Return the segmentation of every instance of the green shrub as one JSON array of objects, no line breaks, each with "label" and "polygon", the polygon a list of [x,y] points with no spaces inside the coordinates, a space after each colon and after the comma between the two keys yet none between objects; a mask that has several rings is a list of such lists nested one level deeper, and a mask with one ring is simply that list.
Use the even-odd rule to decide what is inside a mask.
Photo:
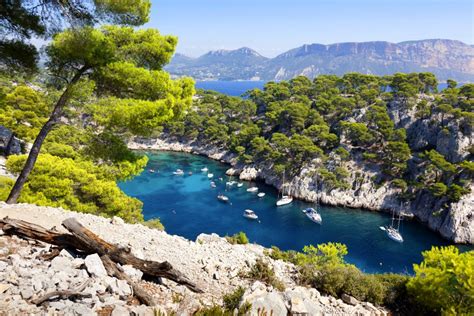
[{"label": "green shrub", "polygon": [[227,236],[225,237],[228,242],[232,244],[248,244],[249,242],[249,240],[245,233],[241,231],[242,232],[237,233],[232,236]]},{"label": "green shrub", "polygon": [[446,247],[434,247],[430,250],[422,253],[424,259],[422,264],[414,264],[415,276],[408,281],[407,285],[408,293],[414,297],[419,304],[434,312],[449,315],[470,315],[474,310],[474,251],[469,251],[462,253],[454,246]]},{"label": "green shrub", "polygon": [[404,191],[406,190],[408,186],[406,182],[402,179],[395,179],[392,181],[392,185],[397,188],[402,189],[400,190]]},{"label": "green shrub", "polygon": [[252,280],[258,280],[264,282],[265,284],[273,286],[276,289],[282,291],[284,290],[284,285],[275,275],[274,270],[267,264],[269,263],[264,262],[262,258],[258,258],[255,263],[251,268],[249,272],[243,275],[243,276]]},{"label": "green shrub", "polygon": [[149,228],[156,229],[162,231],[164,230],[164,226],[161,222],[160,219],[156,218],[155,219],[151,219],[143,222],[142,224],[147,227]]},{"label": "green shrub", "polygon": [[251,308],[251,304],[245,301],[239,309],[240,304],[243,296],[246,290],[242,287],[238,287],[234,292],[228,294],[223,297],[224,307],[226,311],[233,312],[236,308],[238,311],[237,315],[245,315],[249,312]]}]

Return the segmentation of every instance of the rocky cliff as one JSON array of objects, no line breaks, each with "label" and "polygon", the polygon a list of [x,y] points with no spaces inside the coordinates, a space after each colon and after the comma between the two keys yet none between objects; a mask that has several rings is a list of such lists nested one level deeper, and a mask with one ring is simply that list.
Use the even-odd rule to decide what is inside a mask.
[{"label": "rocky cliff", "polygon": [[[216,235],[199,235],[196,241],[191,241],[137,224],[126,224],[119,218],[109,219],[92,215],[66,211],[61,209],[24,204],[8,205],[2,202],[0,206],[0,218],[9,217],[35,223],[49,229],[53,227],[62,232],[61,222],[67,218],[72,217],[107,241],[131,249],[132,254],[140,258],[157,261],[167,261],[197,283],[204,293],[196,293],[165,279],[160,282],[142,280],[142,273],[130,266],[122,266],[123,271],[139,284],[159,302],[159,306],[149,307],[137,303],[127,282],[108,276],[97,254],[85,256],[64,250],[51,260],[51,246],[41,243],[21,240],[13,236],[6,236],[0,229],[0,315],[111,315],[115,316],[130,315],[192,315],[196,310],[207,306],[222,305],[223,295],[230,293],[240,286],[246,289],[239,303],[249,302],[252,306],[249,315],[262,315],[262,310],[271,315],[387,315],[386,311],[369,303],[360,302],[349,296],[344,296],[346,303],[333,297],[321,295],[317,290],[295,285],[295,266],[279,260],[274,260],[265,255],[264,248],[258,245],[231,245],[223,238]],[[278,290],[265,284],[242,277],[242,272],[248,271],[258,258],[265,260],[274,271],[276,276],[284,284],[284,290]],[[31,303],[34,299],[51,292],[74,289],[83,284],[87,284],[82,293],[90,296],[70,299],[60,297],[37,306]]]},{"label": "rocky cliff", "polygon": [[[425,190],[418,193],[410,203],[402,205],[399,199],[400,190],[386,183],[379,185],[371,180],[379,174],[380,170],[369,168],[366,164],[352,160],[345,165],[350,175],[347,181],[350,185],[350,189],[343,190],[341,189],[325,190],[325,185],[322,181],[317,182],[316,163],[308,165],[301,169],[300,173],[291,180],[292,194],[296,198],[312,202],[317,199],[323,204],[356,208],[362,208],[375,211],[400,212],[407,217],[415,217],[433,230],[438,232],[444,237],[457,243],[465,243],[474,244],[474,186],[471,182],[471,193],[464,196],[459,202],[451,204],[450,208],[444,209],[445,199],[434,199],[432,195]],[[213,146],[193,142],[184,144],[170,139],[142,139],[138,138],[128,144],[131,149],[148,149],[178,151],[200,154],[233,165],[228,171],[229,175],[239,176],[243,180],[249,180],[260,179],[277,188],[281,187],[281,179],[271,171],[270,166],[262,165],[241,165],[233,154],[220,150]],[[464,154],[465,140],[457,141],[448,139],[446,142],[453,145],[443,149],[455,156]],[[430,139],[437,143],[439,139],[423,132],[416,141],[423,143]],[[406,113],[399,112],[398,124],[410,124],[405,119]]]}]

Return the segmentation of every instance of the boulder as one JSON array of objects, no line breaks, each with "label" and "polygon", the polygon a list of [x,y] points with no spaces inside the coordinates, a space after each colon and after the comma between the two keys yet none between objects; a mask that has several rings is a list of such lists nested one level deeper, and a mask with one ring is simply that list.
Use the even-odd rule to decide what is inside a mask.
[{"label": "boulder", "polygon": [[9,129],[3,126],[0,126],[0,154],[6,156],[16,154],[21,154],[21,144],[19,139],[14,136],[13,132]]},{"label": "boulder", "polygon": [[240,174],[239,178],[242,180],[251,181],[257,179],[258,174],[258,170],[256,168],[250,167],[245,167]]},{"label": "boulder", "polygon": [[356,306],[355,305],[359,304],[359,301],[353,297],[344,293],[341,296],[342,301],[350,305]]},{"label": "boulder", "polygon": [[91,276],[96,277],[100,277],[107,276],[107,273],[105,268],[98,254],[93,254],[87,256],[84,261],[87,270]]}]

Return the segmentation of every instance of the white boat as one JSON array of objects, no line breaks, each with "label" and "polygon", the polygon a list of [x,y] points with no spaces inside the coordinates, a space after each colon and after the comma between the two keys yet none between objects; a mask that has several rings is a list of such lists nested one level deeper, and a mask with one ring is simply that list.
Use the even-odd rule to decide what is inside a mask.
[{"label": "white boat", "polygon": [[255,212],[249,209],[246,209],[243,214],[244,217],[249,219],[256,220],[258,219],[258,217],[255,213]]},{"label": "white boat", "polygon": [[233,186],[235,182],[233,181],[229,181],[225,183],[227,184],[225,185],[229,186]]},{"label": "white boat", "polygon": [[192,175],[193,173],[191,170],[189,173],[188,171],[188,175]]},{"label": "white boat", "polygon": [[242,187],[243,185],[243,183],[239,183],[238,182],[237,187]]},{"label": "white boat", "polygon": [[318,213],[316,209],[312,208],[308,208],[304,210],[303,211],[308,218],[312,221],[318,224],[321,224],[322,222],[322,218],[320,214]]},{"label": "white boat", "polygon": [[203,172],[208,172],[208,168],[206,167],[205,167],[200,170]]},{"label": "white boat", "polygon": [[293,197],[289,194],[291,188],[288,189],[288,194],[283,194],[284,189],[286,185],[285,184],[285,172],[283,175],[283,183],[281,192],[278,194],[282,193],[281,198],[278,199],[276,203],[277,206],[281,206],[286,205],[292,203],[293,199]]},{"label": "white boat", "polygon": [[216,188],[216,185],[214,181],[211,181],[210,185],[212,188]]},{"label": "white boat", "polygon": [[260,198],[261,198],[265,196],[267,194],[263,192],[261,192],[256,195]]},{"label": "white boat", "polygon": [[183,175],[184,173],[184,171],[180,169],[178,169],[172,173],[175,175]]},{"label": "white boat", "polygon": [[153,169],[149,169],[149,173],[155,173],[155,170]]},{"label": "white boat", "polygon": [[386,230],[387,236],[391,239],[397,242],[401,243],[404,241],[402,236],[401,235],[398,230],[393,227],[387,227]]},{"label": "white boat", "polygon": [[276,203],[277,206],[281,206],[286,205],[292,203],[293,199],[293,197],[287,195],[283,195]]},{"label": "white boat", "polygon": [[213,178],[214,174],[213,176],[213,173],[209,173],[207,176],[209,177],[207,178]]},{"label": "white boat", "polygon": [[222,194],[219,194],[217,197],[217,199],[223,202],[228,202],[229,200],[230,199],[226,196]]},{"label": "white boat", "polygon": [[249,188],[245,191],[250,192],[255,193],[253,192],[258,192],[258,187],[251,187]]},{"label": "white boat", "polygon": [[395,218],[395,213],[393,210],[392,216],[392,220],[390,226],[383,227],[379,227],[383,230],[384,230],[389,238],[397,242],[401,243],[404,241],[402,236],[399,231],[401,218],[401,209],[397,220],[397,227],[395,227],[394,223],[396,219]]}]

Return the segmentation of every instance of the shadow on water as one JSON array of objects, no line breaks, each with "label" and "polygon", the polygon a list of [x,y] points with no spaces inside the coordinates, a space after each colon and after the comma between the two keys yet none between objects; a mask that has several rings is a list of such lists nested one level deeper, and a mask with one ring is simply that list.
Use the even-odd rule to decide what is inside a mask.
[{"label": "shadow on water", "polygon": [[[397,243],[389,239],[379,227],[390,224],[390,215],[381,213],[337,207],[320,206],[319,210],[323,219],[322,225],[316,224],[307,219],[302,210],[313,205],[300,201],[295,201],[289,205],[276,207],[277,192],[274,188],[260,183],[245,183],[240,188],[235,185],[231,187],[226,186],[226,182],[232,180],[224,174],[228,166],[204,157],[183,153],[160,152],[149,154],[150,159],[147,170],[137,177],[119,185],[126,193],[139,199],[144,203],[144,215],[146,219],[159,217],[168,232],[193,240],[201,233],[216,233],[222,236],[244,231],[251,241],[267,247],[275,245],[284,250],[300,250],[306,245],[327,242],[340,242],[347,245],[349,253],[346,259],[366,272],[383,272],[412,273],[412,265],[421,261],[421,252],[435,246],[447,245],[450,243],[416,221],[403,221],[400,230],[404,238],[404,243]],[[259,217],[259,221],[251,221],[242,216],[244,209],[253,209]],[[259,192],[266,192],[265,198],[258,198],[256,194],[247,192],[247,187],[256,185],[259,187]],[[223,193],[230,198],[230,203],[224,203],[217,200],[218,193]],[[210,173],[214,174],[213,180],[208,178],[207,173],[201,172],[202,167],[208,167]],[[178,168],[184,170],[185,174],[180,176],[172,174]],[[211,188],[210,181],[215,181],[217,188]],[[154,169],[156,173],[150,173],[148,169]]]}]

